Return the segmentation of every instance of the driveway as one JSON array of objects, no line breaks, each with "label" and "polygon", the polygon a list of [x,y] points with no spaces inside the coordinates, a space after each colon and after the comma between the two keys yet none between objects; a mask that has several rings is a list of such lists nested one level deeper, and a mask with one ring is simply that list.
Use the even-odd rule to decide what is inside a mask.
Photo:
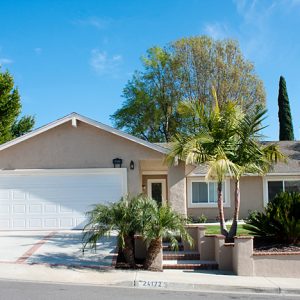
[{"label": "driveway", "polygon": [[117,238],[114,234],[110,237],[104,237],[99,240],[98,244],[97,251],[88,249],[82,252],[82,231],[60,231],[56,232],[40,231],[4,231],[0,233],[0,262],[23,264],[44,264],[54,266],[81,267],[96,268],[102,269],[114,267],[117,255]]}]

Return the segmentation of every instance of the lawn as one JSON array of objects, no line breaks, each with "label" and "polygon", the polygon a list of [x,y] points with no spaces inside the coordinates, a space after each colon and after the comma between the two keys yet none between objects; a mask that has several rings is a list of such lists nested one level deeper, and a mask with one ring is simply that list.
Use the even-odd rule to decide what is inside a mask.
[{"label": "lawn", "polygon": [[[206,233],[207,234],[220,234],[220,226],[218,225],[208,225],[202,224],[207,228]],[[244,229],[241,224],[238,225],[237,235],[251,235],[248,230]],[[231,226],[227,226],[228,230],[230,227]]]}]

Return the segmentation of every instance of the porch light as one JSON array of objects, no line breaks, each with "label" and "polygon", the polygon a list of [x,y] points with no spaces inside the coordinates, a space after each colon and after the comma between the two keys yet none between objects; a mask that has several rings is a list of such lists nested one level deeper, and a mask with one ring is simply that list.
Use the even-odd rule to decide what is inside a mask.
[{"label": "porch light", "polygon": [[122,159],[118,158],[116,158],[112,160],[114,167],[114,168],[118,167],[121,168],[122,164]]},{"label": "porch light", "polygon": [[131,160],[130,165],[130,169],[133,170],[134,170],[134,161]]}]

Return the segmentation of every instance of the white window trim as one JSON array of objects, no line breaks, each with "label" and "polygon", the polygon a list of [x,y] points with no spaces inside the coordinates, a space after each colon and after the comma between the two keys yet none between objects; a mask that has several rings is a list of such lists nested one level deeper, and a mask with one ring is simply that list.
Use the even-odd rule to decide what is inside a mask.
[{"label": "white window trim", "polygon": [[164,171],[142,171],[142,175],[167,175],[168,173],[168,171],[166,170]]},{"label": "white window trim", "polygon": [[268,182],[271,181],[300,181],[300,176],[265,176],[263,179],[263,201],[264,207],[266,207],[269,201],[268,196]]},{"label": "white window trim", "polygon": [[[195,182],[206,182],[204,183],[213,182],[217,182],[215,181],[210,180],[208,181],[204,179],[206,178],[198,178],[192,177],[194,178],[188,178],[187,181],[187,190],[188,204],[188,208],[216,208],[218,207],[217,203],[192,203],[192,183]],[[224,193],[225,197],[224,207],[230,207],[230,179],[225,179],[225,189]]]},{"label": "white window trim", "polygon": [[166,198],[166,179],[148,179],[147,182],[147,193],[150,198],[152,194],[152,185],[150,184],[155,183],[161,183],[162,185],[162,203],[165,203],[167,199]]}]

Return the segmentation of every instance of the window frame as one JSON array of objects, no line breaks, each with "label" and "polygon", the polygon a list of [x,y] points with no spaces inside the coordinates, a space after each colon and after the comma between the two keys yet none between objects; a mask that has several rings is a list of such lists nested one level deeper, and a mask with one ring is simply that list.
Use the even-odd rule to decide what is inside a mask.
[{"label": "window frame", "polygon": [[267,176],[263,178],[263,203],[265,208],[269,202],[269,200],[268,193],[269,195],[268,186],[268,182],[273,181],[282,181],[283,183],[283,189],[285,189],[285,185],[284,182],[289,181],[300,181],[300,176],[295,175],[293,176]]},{"label": "window frame", "polygon": [[[195,178],[197,177],[193,177],[191,178],[187,178],[187,192],[188,204],[188,208],[216,208],[218,207],[217,202],[215,203],[193,203],[192,200],[192,183],[195,182],[203,182],[207,183],[212,182],[218,182],[214,180],[204,180],[206,179],[201,177]],[[230,179],[225,179],[224,184],[224,190],[225,202],[223,203],[224,207],[230,207]]]}]

